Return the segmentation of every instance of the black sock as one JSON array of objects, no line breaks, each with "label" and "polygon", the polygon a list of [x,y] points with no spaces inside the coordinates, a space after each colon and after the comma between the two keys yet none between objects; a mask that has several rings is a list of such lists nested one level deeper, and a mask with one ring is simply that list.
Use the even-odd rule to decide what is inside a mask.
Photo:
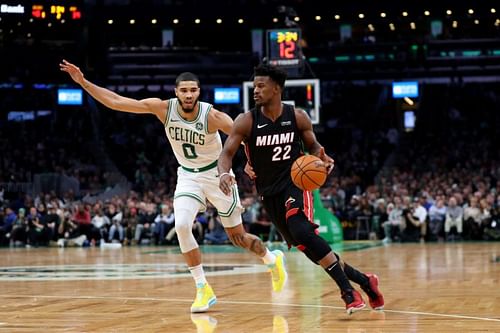
[{"label": "black sock", "polygon": [[345,292],[352,291],[353,289],[345,273],[342,269],[341,265],[339,261],[337,261],[331,265],[327,268],[325,270],[335,281],[343,293]]},{"label": "black sock", "polygon": [[361,286],[365,286],[368,285],[369,281],[368,277],[366,275],[352,267],[346,263],[344,263],[344,270],[345,274],[349,279],[349,280],[353,281]]}]

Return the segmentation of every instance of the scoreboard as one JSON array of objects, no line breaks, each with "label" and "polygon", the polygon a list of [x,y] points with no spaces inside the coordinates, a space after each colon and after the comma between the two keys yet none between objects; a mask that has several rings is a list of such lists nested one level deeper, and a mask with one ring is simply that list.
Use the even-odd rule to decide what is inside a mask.
[{"label": "scoreboard", "polygon": [[288,67],[299,67],[302,63],[302,53],[300,45],[301,35],[301,29],[277,29],[267,30],[266,35],[266,51],[269,64],[277,66]]}]

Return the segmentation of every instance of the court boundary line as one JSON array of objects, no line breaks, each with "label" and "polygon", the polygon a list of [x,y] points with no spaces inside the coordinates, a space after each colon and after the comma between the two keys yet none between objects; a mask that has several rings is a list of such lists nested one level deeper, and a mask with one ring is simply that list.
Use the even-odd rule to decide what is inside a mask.
[{"label": "court boundary line", "polygon": [[[79,299],[83,300],[94,299],[124,301],[149,301],[172,302],[192,303],[192,299],[165,298],[147,297],[137,297],[95,296],[81,296],[75,295],[71,296],[41,295],[0,295],[0,298],[32,298],[55,299]],[[311,308],[321,308],[345,310],[344,307],[326,305],[310,304],[283,303],[275,302],[236,301],[235,301],[217,299],[218,303],[221,304],[260,305]],[[500,319],[484,317],[480,317],[454,314],[447,314],[417,311],[396,310],[384,309],[381,313],[411,314],[415,315],[424,316],[439,317],[461,319],[484,321],[500,322]],[[364,311],[373,311],[375,310],[365,309]]]}]

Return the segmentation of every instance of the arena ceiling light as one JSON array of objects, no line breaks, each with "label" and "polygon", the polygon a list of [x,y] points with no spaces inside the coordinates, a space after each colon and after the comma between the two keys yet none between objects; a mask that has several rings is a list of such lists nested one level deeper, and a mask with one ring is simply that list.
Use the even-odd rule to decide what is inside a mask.
[{"label": "arena ceiling light", "polygon": [[474,10],[473,9],[469,9],[468,12],[468,14],[472,15],[473,13],[474,15]]},{"label": "arena ceiling light", "polygon": [[322,20],[321,19],[321,16],[317,15],[316,17],[315,15],[315,20],[318,21]]},{"label": "arena ceiling light", "polygon": [[490,12],[494,14],[495,12],[496,14],[496,9],[495,8],[491,8],[490,11]]},{"label": "arena ceiling light", "polygon": [[222,19],[218,18],[216,21],[217,24],[221,24],[222,23]]},{"label": "arena ceiling light", "polygon": [[446,9],[446,15],[452,15],[452,11],[448,9],[447,11]]},{"label": "arena ceiling light", "polygon": [[426,10],[425,9],[424,14],[425,16],[429,16],[430,15],[430,11]]},{"label": "arena ceiling light", "polygon": [[173,24],[178,24],[179,23],[179,19],[173,19]]},{"label": "arena ceiling light", "polygon": [[403,11],[402,14],[403,17],[407,17],[408,16],[408,12],[407,11]]},{"label": "arena ceiling light", "polygon": [[381,12],[380,15],[380,17],[384,18],[388,15],[384,12]]},{"label": "arena ceiling light", "polygon": [[335,20],[340,20],[340,15],[336,15],[334,16]]}]

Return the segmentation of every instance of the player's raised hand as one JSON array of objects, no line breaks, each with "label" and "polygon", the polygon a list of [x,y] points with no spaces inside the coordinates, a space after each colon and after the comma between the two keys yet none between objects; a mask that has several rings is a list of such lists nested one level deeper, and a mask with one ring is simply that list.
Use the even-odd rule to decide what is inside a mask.
[{"label": "player's raised hand", "polygon": [[326,155],[324,148],[325,147],[321,147],[319,152],[317,155],[324,163],[327,169],[328,173],[329,173],[333,170],[334,166],[334,161],[330,156]]},{"label": "player's raised hand", "polygon": [[83,84],[84,80],[84,76],[79,67],[65,60],[61,60],[63,61],[58,65],[60,66],[60,70],[68,73],[75,82],[81,85]]}]

